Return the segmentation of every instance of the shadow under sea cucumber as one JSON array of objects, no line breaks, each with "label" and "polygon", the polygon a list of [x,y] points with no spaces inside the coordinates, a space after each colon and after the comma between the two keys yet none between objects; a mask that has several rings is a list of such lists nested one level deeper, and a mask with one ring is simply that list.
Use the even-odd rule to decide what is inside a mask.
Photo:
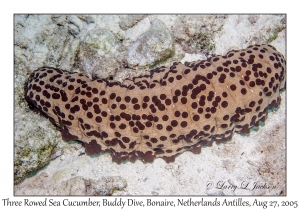
[{"label": "shadow under sea cucumber", "polygon": [[272,45],[254,45],[242,50],[229,51],[225,56],[217,56],[202,61],[181,63],[176,62],[168,68],[164,66],[151,70],[150,75],[142,76],[124,80],[122,83],[114,81],[110,82],[102,79],[93,80],[81,74],[50,67],[41,67],[33,72],[25,84],[25,98],[31,108],[49,118],[52,123],[61,128],[62,136],[65,140],[78,140],[85,142],[86,152],[90,154],[97,154],[101,152],[110,152],[113,160],[119,163],[126,160],[134,161],[138,159],[147,162],[151,162],[157,157],[161,157],[167,162],[172,162],[178,154],[188,150],[199,154],[202,146],[211,146],[213,142],[220,143],[231,139],[234,132],[245,134],[249,133],[251,127],[258,126],[260,121],[264,122],[269,109],[276,108],[280,105],[280,90],[285,89],[286,60]]}]

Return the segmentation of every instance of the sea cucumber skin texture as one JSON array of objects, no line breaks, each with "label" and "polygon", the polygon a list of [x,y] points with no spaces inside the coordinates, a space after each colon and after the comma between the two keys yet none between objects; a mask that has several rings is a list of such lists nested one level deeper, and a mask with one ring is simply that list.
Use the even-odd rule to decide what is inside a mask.
[{"label": "sea cucumber skin texture", "polygon": [[259,121],[265,121],[268,109],[278,107],[280,103],[279,91],[285,88],[286,60],[272,45],[255,45],[243,50],[229,51],[226,56],[216,56],[204,61],[180,63],[175,62],[170,68],[162,67],[151,70],[150,75],[136,77],[131,80],[127,79],[122,83],[103,80],[92,80],[83,75],[49,67],[43,67],[38,69],[31,74],[25,85],[25,97],[30,107],[43,114],[62,129],[62,135],[64,139],[78,139],[85,142],[87,153],[95,154],[105,151],[111,153],[113,160],[119,163],[125,160],[133,161],[140,159],[146,162],[152,162],[155,157],[161,157],[167,162],[173,161],[178,154],[188,150],[199,154],[202,146],[210,146],[213,142],[220,143],[231,139],[234,132],[244,134],[249,133],[251,126],[258,126]]}]

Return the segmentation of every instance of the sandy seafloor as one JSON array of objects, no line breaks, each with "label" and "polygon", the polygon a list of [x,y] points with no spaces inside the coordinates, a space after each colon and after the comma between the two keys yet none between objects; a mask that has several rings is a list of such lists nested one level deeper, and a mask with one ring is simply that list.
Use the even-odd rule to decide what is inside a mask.
[{"label": "sandy seafloor", "polygon": [[[264,126],[260,126],[258,131],[251,132],[249,136],[234,135],[231,141],[224,144],[203,148],[200,154],[185,152],[177,157],[174,163],[167,163],[159,158],[152,163],[144,163],[140,161],[119,164],[112,162],[110,154],[106,153],[96,157],[91,157],[83,153],[84,149],[80,144],[69,144],[58,138],[59,143],[57,155],[44,167],[20,183],[14,186],[14,195],[193,195],[286,195],[286,92],[281,93],[282,103],[278,110],[269,114]],[[89,32],[96,29],[105,29],[116,35],[111,38],[109,32],[104,42],[113,43],[107,52],[100,47],[105,53],[97,54],[98,58],[107,60],[115,58],[113,55],[117,54],[128,62],[126,68],[117,62],[108,61],[107,66],[98,64],[109,71],[107,75],[103,69],[95,74],[105,77],[113,74],[115,79],[121,80],[127,77],[142,74],[147,65],[152,66],[153,60],[164,57],[164,53],[157,53],[149,50],[151,57],[132,57],[133,44],[143,40],[143,34],[150,30],[151,24],[158,22],[158,27],[165,27],[166,39],[171,35],[170,46],[162,46],[166,49],[173,48],[175,53],[169,54],[169,50],[163,51],[170,56],[160,64],[170,64],[176,59],[182,62],[203,59],[206,53],[215,54],[224,54],[231,49],[240,49],[246,47],[250,44],[257,44],[269,42],[285,55],[285,15],[227,15],[223,17],[208,16],[156,15],[137,17],[114,15],[97,15],[81,17],[74,15],[48,17],[36,15],[32,16],[21,16],[15,17],[15,88],[15,113],[15,128],[19,127],[20,114],[25,113],[26,105],[22,99],[22,84],[30,72],[43,65],[49,65],[66,69],[70,69],[76,60],[73,53]],[[15,130],[15,144],[24,137],[24,131],[40,124],[47,125],[46,119],[38,118],[42,120],[23,127],[22,133],[19,129]],[[95,65],[87,62],[82,58],[82,66],[88,75],[92,75],[91,70]],[[145,65],[136,64],[137,58],[142,58]],[[200,32],[205,33],[204,40],[198,41]],[[57,27],[62,27],[61,34],[57,33]],[[197,50],[199,46],[204,47],[207,51]],[[115,73],[108,65],[118,69]],[[27,116],[35,113],[26,112]],[[59,42],[57,36],[64,41]],[[27,73],[19,73],[26,69]],[[253,189],[256,182],[257,188]]]}]

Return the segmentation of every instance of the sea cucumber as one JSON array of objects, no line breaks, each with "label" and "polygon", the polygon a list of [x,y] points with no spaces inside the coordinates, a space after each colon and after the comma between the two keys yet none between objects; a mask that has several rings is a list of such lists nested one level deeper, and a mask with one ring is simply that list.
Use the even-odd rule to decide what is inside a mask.
[{"label": "sea cucumber", "polygon": [[231,139],[234,132],[245,134],[249,133],[252,126],[258,126],[260,121],[265,121],[269,109],[278,107],[281,100],[279,91],[285,89],[285,58],[272,45],[255,45],[243,50],[236,50],[228,52],[226,56],[215,56],[207,60],[181,63],[176,62],[168,68],[164,66],[151,70],[150,75],[135,77],[131,80],[127,79],[122,82],[108,81],[100,79],[92,80],[84,75],[50,67],[41,67],[33,72],[25,84],[25,97],[30,107],[48,117],[52,123],[61,128],[62,136],[64,140],[79,139],[85,143],[86,152],[90,154],[97,154],[101,152],[110,152],[113,161],[120,163],[125,160],[135,161],[137,159],[147,162],[152,162],[155,157],[161,157],[167,162],[174,161],[177,155],[188,150],[199,154],[202,146],[210,146],[213,142],[220,143]]}]

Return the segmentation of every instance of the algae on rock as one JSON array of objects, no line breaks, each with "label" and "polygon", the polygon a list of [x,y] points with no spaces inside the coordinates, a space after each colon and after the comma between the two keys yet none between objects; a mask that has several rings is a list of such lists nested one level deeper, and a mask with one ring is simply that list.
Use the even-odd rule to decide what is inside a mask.
[{"label": "algae on rock", "polygon": [[39,169],[45,165],[50,162],[52,153],[56,148],[58,143],[59,135],[55,130],[54,126],[40,115],[27,112],[23,109],[16,107],[15,110],[15,119],[14,123],[15,131],[14,154],[14,180],[15,184],[20,183],[23,179],[34,171]]}]

